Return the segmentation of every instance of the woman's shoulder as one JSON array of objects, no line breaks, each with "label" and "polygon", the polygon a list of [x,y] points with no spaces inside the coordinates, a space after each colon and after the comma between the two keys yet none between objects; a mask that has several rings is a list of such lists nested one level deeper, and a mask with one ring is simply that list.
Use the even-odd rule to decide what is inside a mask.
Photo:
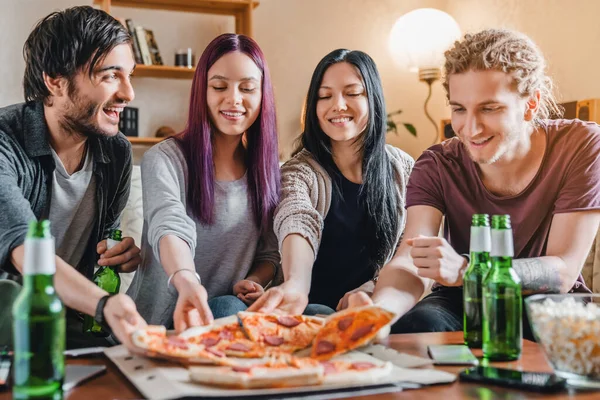
[{"label": "woman's shoulder", "polygon": [[394,146],[387,144],[386,147],[386,151],[392,162],[396,168],[406,173],[410,174],[415,162],[413,158],[408,154],[402,150]]},{"label": "woman's shoulder", "polygon": [[303,149],[282,165],[281,170],[282,176],[301,176],[305,178],[309,178],[314,179],[319,176],[324,177],[328,175],[324,169],[307,149]]},{"label": "woman's shoulder", "polygon": [[184,155],[179,146],[174,138],[169,138],[153,146],[144,153],[142,160],[142,164],[146,164],[150,162],[167,162],[179,164],[185,161]]}]

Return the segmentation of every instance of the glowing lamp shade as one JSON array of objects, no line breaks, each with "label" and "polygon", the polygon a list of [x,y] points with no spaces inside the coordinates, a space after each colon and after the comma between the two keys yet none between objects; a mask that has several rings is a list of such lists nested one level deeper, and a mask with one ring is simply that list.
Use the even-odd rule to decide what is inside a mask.
[{"label": "glowing lamp shade", "polygon": [[420,69],[439,68],[444,64],[444,53],[461,35],[460,29],[456,21],[448,14],[440,10],[429,8],[423,8],[414,10],[400,17],[392,29],[389,39],[389,50],[396,64],[401,68],[416,72]]}]

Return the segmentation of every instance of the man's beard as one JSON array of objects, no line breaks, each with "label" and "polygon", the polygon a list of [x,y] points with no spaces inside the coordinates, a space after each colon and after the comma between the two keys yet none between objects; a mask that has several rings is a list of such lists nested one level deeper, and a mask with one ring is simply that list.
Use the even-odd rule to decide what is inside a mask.
[{"label": "man's beard", "polygon": [[108,132],[101,129],[95,119],[96,115],[103,111],[103,105],[92,101],[84,99],[79,95],[79,91],[75,88],[70,95],[72,104],[69,110],[60,118],[59,123],[65,131],[70,132],[74,135],[78,135],[86,137],[102,137],[113,136],[113,132]]}]

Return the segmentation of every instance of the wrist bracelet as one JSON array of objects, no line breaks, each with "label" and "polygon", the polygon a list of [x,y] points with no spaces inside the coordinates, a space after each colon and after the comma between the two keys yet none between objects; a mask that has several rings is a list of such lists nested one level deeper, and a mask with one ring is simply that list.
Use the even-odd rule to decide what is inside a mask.
[{"label": "wrist bracelet", "polygon": [[183,271],[187,271],[193,273],[196,277],[197,278],[199,283],[201,283],[201,279],[198,273],[192,270],[183,268],[177,270],[170,275],[167,281],[167,287],[168,289],[171,285],[171,282],[174,276],[178,273]]}]

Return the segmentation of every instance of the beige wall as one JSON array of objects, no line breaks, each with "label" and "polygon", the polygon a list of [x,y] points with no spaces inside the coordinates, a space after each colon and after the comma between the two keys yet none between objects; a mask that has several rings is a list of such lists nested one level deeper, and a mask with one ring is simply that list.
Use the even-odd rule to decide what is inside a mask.
[{"label": "beige wall", "polygon": [[[387,51],[387,38],[393,24],[398,17],[414,8],[433,7],[445,10],[455,17],[465,32],[488,27],[506,27],[520,30],[530,35],[540,46],[550,61],[550,72],[555,78],[564,100],[600,97],[600,83],[599,74],[600,54],[593,48],[600,38],[600,25],[595,21],[600,12],[600,1],[592,0],[391,0],[260,0],[260,5],[255,11],[255,37],[267,56],[275,87],[280,135],[280,147],[284,157],[288,156],[294,139],[299,133],[300,111],[312,72],[318,61],[329,51],[341,47],[366,51],[376,60],[382,77],[388,110],[403,109],[405,113],[398,118],[413,123],[419,132],[416,138],[401,129],[399,136],[389,135],[388,140],[416,157],[433,142],[436,132],[423,113],[423,102],[427,93],[426,85],[418,81],[416,75],[396,69]],[[3,83],[0,89],[0,106],[22,101],[21,83],[24,66],[21,53],[22,46],[29,32],[37,20],[52,11],[78,4],[91,4],[91,0],[0,0],[3,4],[0,16],[0,75]],[[165,61],[173,64],[173,52],[182,46],[195,48],[197,59],[206,44],[216,35],[233,29],[232,18],[114,7],[113,12],[116,16],[133,18],[134,22],[152,28]],[[152,136],[160,125],[169,125],[180,131],[185,124],[191,80],[135,79],[136,98],[132,105],[140,108],[141,136]],[[442,86],[436,81],[429,110],[436,121],[449,116]]]}]

